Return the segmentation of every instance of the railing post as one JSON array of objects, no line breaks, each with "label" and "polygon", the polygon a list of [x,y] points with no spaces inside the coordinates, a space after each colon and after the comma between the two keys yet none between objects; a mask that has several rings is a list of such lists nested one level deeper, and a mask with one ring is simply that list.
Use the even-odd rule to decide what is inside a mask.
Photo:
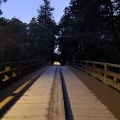
[{"label": "railing post", "polygon": [[95,77],[95,71],[94,73],[95,69],[95,63],[93,61],[93,65],[92,76]]},{"label": "railing post", "polygon": [[86,66],[84,70],[87,74],[87,70],[88,64],[86,60],[85,64],[86,62]]},{"label": "railing post", "polygon": [[104,64],[104,78],[103,82],[106,83],[106,76],[107,66],[108,65]]},{"label": "railing post", "polygon": [[4,80],[4,81],[9,80],[12,78],[11,74],[11,70],[10,66],[5,66],[5,72],[9,72],[6,74],[5,73]]}]

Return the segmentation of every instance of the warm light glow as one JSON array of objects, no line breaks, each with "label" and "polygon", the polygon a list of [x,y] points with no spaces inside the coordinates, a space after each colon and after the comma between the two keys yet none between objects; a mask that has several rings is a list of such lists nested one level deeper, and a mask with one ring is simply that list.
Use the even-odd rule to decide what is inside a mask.
[{"label": "warm light glow", "polygon": [[61,65],[60,62],[56,62],[56,61],[52,64],[55,65]]}]

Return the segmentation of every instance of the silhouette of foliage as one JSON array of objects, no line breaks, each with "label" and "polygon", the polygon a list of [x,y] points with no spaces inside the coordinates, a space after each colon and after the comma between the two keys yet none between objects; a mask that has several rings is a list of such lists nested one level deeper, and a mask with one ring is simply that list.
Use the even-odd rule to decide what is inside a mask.
[{"label": "silhouette of foliage", "polygon": [[[54,20],[54,19],[51,18],[52,15],[53,14],[47,11],[47,14],[45,15],[46,19],[47,17],[46,22],[40,20],[41,18],[41,14],[38,14],[39,17],[37,18],[32,18],[31,22],[28,24],[24,23],[18,19],[17,18],[13,18],[10,20],[3,18],[2,17],[2,22],[0,22],[1,26],[0,27],[0,61],[3,62],[17,61],[28,60],[39,59],[43,58],[47,60],[51,60],[51,57],[54,51],[55,41],[56,39],[54,34],[52,31],[56,24]],[[48,0],[44,0],[45,3]],[[48,2],[49,4],[47,5],[50,5],[50,2]],[[39,12],[42,11],[41,9]],[[49,6],[48,6],[49,8],[51,7]],[[46,24],[47,23],[49,24]],[[49,25],[51,26],[48,26]]]},{"label": "silhouette of foliage", "polygon": [[61,53],[61,57],[63,57],[64,61],[75,58],[76,59],[87,60],[91,60],[107,62],[111,62],[116,63],[120,62],[119,60],[120,52],[120,22],[118,22],[120,18],[120,0],[92,0],[71,0],[69,6],[64,9],[64,14],[61,19],[58,26],[59,26],[59,38],[58,38],[60,46]]}]

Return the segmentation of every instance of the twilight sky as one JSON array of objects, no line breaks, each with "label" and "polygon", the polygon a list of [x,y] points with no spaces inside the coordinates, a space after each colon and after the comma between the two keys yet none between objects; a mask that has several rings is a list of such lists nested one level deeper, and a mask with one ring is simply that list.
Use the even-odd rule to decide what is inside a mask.
[{"label": "twilight sky", "polygon": [[[29,23],[32,17],[36,17],[38,15],[37,10],[38,8],[39,10],[39,5],[42,5],[43,1],[41,0],[7,0],[7,2],[2,4],[1,6],[2,12],[3,10],[3,15],[0,17],[6,17],[4,18],[11,19],[13,17],[15,17],[19,19],[24,22]],[[54,14],[54,18],[57,23],[58,23],[60,19],[63,14],[63,12],[64,8],[68,6],[70,1],[71,0],[51,0],[51,6],[55,8],[54,12],[53,16]]]}]

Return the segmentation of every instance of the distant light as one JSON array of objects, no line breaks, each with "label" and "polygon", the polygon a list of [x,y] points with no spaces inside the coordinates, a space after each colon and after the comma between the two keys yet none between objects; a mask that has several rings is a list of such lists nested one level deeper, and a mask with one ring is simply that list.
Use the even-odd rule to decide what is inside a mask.
[{"label": "distant light", "polygon": [[61,65],[60,62],[55,61],[53,64],[54,65]]}]

